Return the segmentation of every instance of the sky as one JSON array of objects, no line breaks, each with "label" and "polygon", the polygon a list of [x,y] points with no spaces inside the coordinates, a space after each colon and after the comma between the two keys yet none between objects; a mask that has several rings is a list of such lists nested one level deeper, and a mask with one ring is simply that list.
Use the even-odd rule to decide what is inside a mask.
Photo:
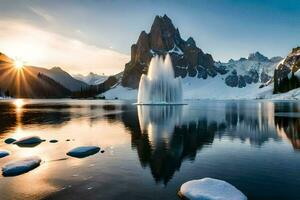
[{"label": "sky", "polygon": [[237,60],[241,57],[247,57],[249,53],[258,51],[269,57],[278,56],[286,56],[291,49],[299,45],[300,41],[300,4],[298,0],[253,0],[249,1],[241,0],[141,0],[26,0],[0,0],[0,51],[15,59],[23,60],[25,64],[50,68],[54,66],[59,66],[72,74],[104,73],[108,75],[117,73],[123,70],[124,66],[130,59],[130,47],[137,39],[142,30],[149,31],[155,16],[167,14],[172,20],[175,26],[179,28],[182,38],[186,39],[191,36],[195,39],[197,46],[205,52],[212,54],[214,60],[225,62],[232,58]]}]

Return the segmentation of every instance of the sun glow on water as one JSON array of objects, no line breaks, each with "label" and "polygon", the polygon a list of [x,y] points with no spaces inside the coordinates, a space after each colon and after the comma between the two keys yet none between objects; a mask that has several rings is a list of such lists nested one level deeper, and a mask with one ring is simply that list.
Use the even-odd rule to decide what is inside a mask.
[{"label": "sun glow on water", "polygon": [[22,99],[16,99],[14,102],[14,104],[18,110],[19,109],[22,108],[24,104],[24,100]]}]

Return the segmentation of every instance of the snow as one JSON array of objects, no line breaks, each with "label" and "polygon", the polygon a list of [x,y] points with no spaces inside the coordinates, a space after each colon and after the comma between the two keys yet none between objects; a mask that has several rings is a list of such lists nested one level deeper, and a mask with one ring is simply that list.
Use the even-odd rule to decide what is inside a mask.
[{"label": "snow", "polygon": [[121,86],[122,85],[119,85],[115,87],[102,94],[101,95],[101,96],[105,96],[106,99],[119,99],[126,100],[137,99],[137,93],[138,93],[137,89],[133,89]]},{"label": "snow", "polygon": [[9,152],[8,152],[4,150],[0,150],[0,158],[1,158],[5,157],[9,155]]},{"label": "snow", "polygon": [[[183,97],[185,100],[198,99],[212,99],[216,100],[225,99],[254,99],[261,98],[262,94],[272,91],[273,89],[272,85],[261,88],[258,87],[262,84],[260,83],[252,84],[248,84],[243,88],[234,87],[230,87],[225,84],[225,79],[226,75],[218,75],[213,78],[209,77],[206,79],[199,79],[195,77],[187,77],[182,80],[183,93]],[[137,100],[137,89],[134,89],[123,87],[119,85],[114,88],[102,94],[108,99],[114,99],[116,98],[126,100]]]},{"label": "snow", "polygon": [[175,53],[179,55],[183,55],[184,54],[180,48],[178,47],[177,46],[175,43],[173,49],[169,50],[168,53]]},{"label": "snow", "polygon": [[21,160],[10,163],[5,165],[2,169],[2,175],[5,176],[14,176],[22,174],[27,172],[39,166],[41,161],[41,160],[39,157],[35,156],[27,158]]},{"label": "snow", "polygon": [[71,150],[67,153],[67,155],[78,158],[82,158],[98,153],[100,151],[100,147],[94,146],[80,146],[82,147],[78,147]]},{"label": "snow", "polygon": [[232,185],[224,181],[216,179],[208,178],[204,178],[202,179],[189,181],[183,184],[180,189],[180,195],[181,195],[190,200],[243,200],[247,200],[247,197],[240,191]]},{"label": "snow", "polygon": [[44,139],[43,141],[40,137],[36,136],[27,136],[29,137],[24,137],[12,143],[15,144],[16,144],[20,146],[26,146],[37,145],[44,141]]}]

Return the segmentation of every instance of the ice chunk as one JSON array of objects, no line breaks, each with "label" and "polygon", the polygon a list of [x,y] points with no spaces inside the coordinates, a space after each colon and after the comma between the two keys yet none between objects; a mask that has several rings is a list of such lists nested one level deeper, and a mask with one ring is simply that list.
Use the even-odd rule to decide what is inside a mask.
[{"label": "ice chunk", "polygon": [[82,158],[98,153],[100,151],[100,147],[94,146],[83,146],[75,148],[71,150],[66,154],[73,157]]},{"label": "ice chunk", "polygon": [[240,191],[236,188],[230,184],[224,181],[216,179],[208,178],[204,178],[202,179],[189,181],[185,183],[181,186],[179,194],[185,198],[192,200],[243,200],[247,200],[247,197]]},{"label": "ice chunk", "polygon": [[40,165],[41,159],[38,157],[37,156],[33,156],[28,158],[6,164],[2,169],[2,175],[5,176],[16,176],[27,172],[31,170],[32,170]]}]

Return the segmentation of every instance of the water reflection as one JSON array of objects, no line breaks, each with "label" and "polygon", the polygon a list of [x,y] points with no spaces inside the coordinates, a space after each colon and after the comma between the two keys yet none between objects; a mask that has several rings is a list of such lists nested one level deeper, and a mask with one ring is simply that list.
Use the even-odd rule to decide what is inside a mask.
[{"label": "water reflection", "polygon": [[[300,150],[300,115],[300,103],[294,102],[246,101],[210,101],[192,102],[185,106],[137,106],[122,102],[92,101],[36,101],[23,100],[21,107],[11,102],[0,102],[0,123],[1,141],[10,136],[18,138],[28,135],[38,135],[45,139],[59,139],[53,152],[53,145],[46,142],[33,148],[22,148],[22,152],[16,145],[4,147],[12,151],[19,158],[25,156],[41,154],[44,160],[50,160],[63,158],[66,151],[73,147],[81,145],[98,145],[107,149],[107,163],[97,157],[92,161],[101,163],[102,167],[88,173],[101,174],[107,164],[107,174],[120,172],[116,169],[110,169],[109,163],[117,159],[126,160],[127,156],[131,156],[130,151],[137,158],[144,171],[151,172],[151,181],[167,185],[180,171],[184,162],[188,161],[192,163],[208,149],[214,149],[214,145],[227,141],[249,146],[249,148],[262,149],[263,145],[275,142],[287,144],[297,150]],[[40,173],[44,176],[42,181],[46,182],[50,176],[62,176],[66,173],[65,166],[82,166],[86,161],[69,159],[59,164],[44,165],[34,173]],[[119,148],[125,151],[122,154],[113,148]],[[75,138],[70,143],[64,140]],[[7,184],[0,181],[0,187]],[[129,166],[126,172],[130,170],[134,166]],[[118,166],[127,166],[118,162]],[[34,179],[27,174],[29,180]],[[12,185],[16,185],[11,178]]]}]

